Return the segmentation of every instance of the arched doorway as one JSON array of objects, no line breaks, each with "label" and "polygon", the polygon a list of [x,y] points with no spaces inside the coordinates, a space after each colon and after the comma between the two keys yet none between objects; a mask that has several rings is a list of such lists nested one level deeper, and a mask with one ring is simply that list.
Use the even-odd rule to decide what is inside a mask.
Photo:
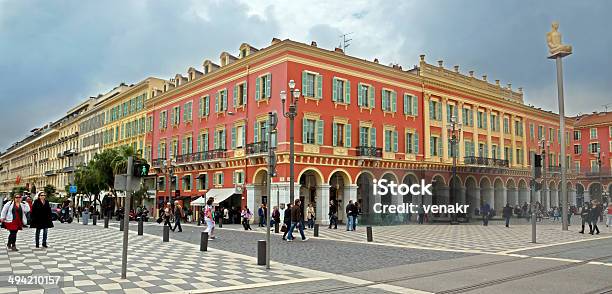
[{"label": "arched doorway", "polygon": [[510,178],[508,180],[506,184],[507,194],[507,203],[514,207],[515,206],[519,204],[518,196],[518,192],[514,179]]},{"label": "arched doorway", "polygon": [[527,182],[523,179],[522,178],[519,182],[519,204],[522,206],[526,204],[530,203],[531,199],[530,200],[529,190],[527,186]]},{"label": "arched doorway", "polygon": [[493,204],[493,188],[490,181],[488,177],[482,177],[480,181],[481,198],[480,205],[481,206],[485,204],[486,203],[490,205],[492,208]]},{"label": "arched doorway", "polygon": [[579,183],[576,183],[575,187],[576,191],[576,203],[578,206],[582,206],[586,201],[585,196],[584,194],[585,190],[583,185]]},{"label": "arched doorway", "polygon": [[588,189],[590,197],[592,200],[596,200],[600,202],[602,201],[602,193],[603,191],[601,183],[597,182],[594,182],[589,185]]},{"label": "arched doorway", "polygon": [[369,172],[364,171],[359,174],[357,178],[357,201],[360,205],[362,212],[362,216],[367,219],[372,212],[373,206],[376,200],[372,197],[373,193],[373,175]]},{"label": "arched doorway", "polygon": [[[267,169],[264,168],[257,170],[253,176],[253,185],[247,185],[247,205],[254,213],[253,222],[259,223],[259,217],[257,213],[258,209],[262,203],[267,202],[269,203],[273,206],[277,205],[276,200],[276,196],[272,199],[268,199],[267,178],[268,176]],[[240,207],[234,208],[239,212],[243,209]],[[271,203],[270,200],[274,201]]]},{"label": "arched doorway", "polygon": [[[506,203],[506,199],[505,190],[503,182],[500,178],[496,178],[494,182],[494,200],[493,209],[497,210],[496,211],[496,212],[501,212]],[[500,215],[499,213],[497,214]]]},{"label": "arched doorway", "polygon": [[[435,175],[432,180],[432,191],[431,204],[436,205],[445,205],[449,204],[449,189],[445,182],[444,178],[440,175]],[[442,214],[437,213],[432,215],[435,217],[448,217],[448,214]],[[428,202],[424,204],[429,204]]]},{"label": "arched doorway", "polygon": [[340,223],[344,223],[346,219],[345,209],[350,199],[348,189],[351,183],[349,175],[345,172],[340,170],[332,173],[329,180],[329,199],[333,201],[337,204],[338,208],[338,220]]},{"label": "arched doorway", "polygon": [[470,176],[466,179],[465,183],[466,191],[466,196],[467,204],[469,205],[468,212],[473,213],[477,210],[475,209],[480,209],[480,189],[477,184],[475,178],[471,176]]},{"label": "arched doorway", "polygon": [[302,208],[305,216],[305,209],[311,203],[315,209],[316,219],[316,223],[329,224],[329,219],[328,215],[329,209],[329,198],[330,186],[323,183],[323,178],[321,172],[315,169],[306,169],[301,172],[298,178],[299,180],[299,195],[295,195],[302,201]]},{"label": "arched doorway", "polygon": [[[401,204],[402,203],[409,203],[418,204],[422,203],[422,198],[421,200],[420,194],[413,195],[409,193],[410,194],[404,195],[403,196]],[[415,175],[411,173],[405,175],[402,181],[402,183],[407,185],[410,186],[418,183],[418,181]]]}]

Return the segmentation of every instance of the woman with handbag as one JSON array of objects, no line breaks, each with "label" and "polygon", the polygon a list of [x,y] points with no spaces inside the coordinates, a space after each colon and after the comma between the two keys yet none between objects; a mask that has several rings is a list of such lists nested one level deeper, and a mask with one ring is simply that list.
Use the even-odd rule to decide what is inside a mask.
[{"label": "woman with handbag", "polygon": [[52,220],[52,214],[50,205],[48,201],[46,201],[46,196],[45,192],[38,192],[38,198],[33,202],[31,216],[31,227],[36,229],[35,238],[35,244],[36,248],[39,248],[40,231],[43,231],[42,246],[47,249],[47,238],[48,228],[54,227]]},{"label": "woman with handbag", "polygon": [[245,230],[252,230],[251,226],[250,225],[250,220],[252,216],[252,214],[247,206],[246,205],[244,209],[241,214],[241,215],[243,219],[242,223]]},{"label": "woman with handbag", "polygon": [[313,229],[314,227],[315,215],[315,211],[313,206],[312,203],[309,203],[308,206],[307,211],[308,229]]},{"label": "woman with handbag", "polygon": [[213,207],[214,199],[213,197],[209,197],[207,201],[206,205],[204,208],[204,219],[207,225],[207,227],[205,231],[209,234],[209,238],[214,240],[216,238],[214,234],[215,222],[214,208]]},{"label": "woman with handbag", "polygon": [[29,212],[29,205],[21,203],[21,195],[16,195],[8,202],[4,205],[0,214],[0,221],[5,229],[9,230],[9,235],[8,239],[7,248],[12,251],[19,251],[16,247],[16,242],[17,234],[18,230],[22,230],[25,223],[26,217],[26,213]]}]

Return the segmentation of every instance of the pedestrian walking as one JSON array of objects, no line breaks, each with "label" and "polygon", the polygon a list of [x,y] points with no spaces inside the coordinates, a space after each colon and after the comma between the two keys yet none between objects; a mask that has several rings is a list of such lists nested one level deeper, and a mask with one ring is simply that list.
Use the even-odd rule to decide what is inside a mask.
[{"label": "pedestrian walking", "polygon": [[282,240],[286,240],[286,237],[289,231],[289,229],[291,225],[291,210],[292,206],[289,202],[286,206],[286,207],[283,214],[283,224],[281,228],[281,230],[284,234],[283,235]]},{"label": "pedestrian walking", "polygon": [[353,214],[353,231],[355,231],[358,223],[358,217],[361,213],[361,209],[359,203],[357,202],[354,203],[355,210]]},{"label": "pedestrian walking", "polygon": [[553,211],[553,222],[558,221],[560,216],[559,208],[555,207]]},{"label": "pedestrian walking", "polygon": [[314,228],[314,221],[315,223],[316,214],[313,206],[312,203],[310,203],[308,204],[307,213],[307,218],[308,228],[310,229]]},{"label": "pedestrian walking", "polygon": [[223,213],[223,221],[227,224],[231,223],[230,222],[229,219],[230,221],[230,214],[228,209],[226,208],[224,208]]},{"label": "pedestrian walking", "polygon": [[425,211],[423,205],[421,204],[418,209],[418,224],[422,224],[424,223]]},{"label": "pedestrian walking", "polygon": [[331,200],[329,206],[329,212],[328,214],[330,222],[329,227],[329,229],[331,229],[333,224],[335,230],[336,228],[337,230],[337,225],[338,219],[337,214],[338,210],[337,206],[334,201],[335,200]]},{"label": "pedestrian walking", "polygon": [[175,225],[173,229],[171,226],[172,231],[174,232],[177,228],[179,229],[178,232],[182,232],[181,221],[184,217],[184,211],[182,207],[180,206],[179,201],[175,200],[174,205],[175,205],[174,214]]},{"label": "pedestrian walking", "polygon": [[250,221],[252,217],[252,213],[251,212],[247,206],[245,206],[244,209],[241,214],[243,220],[242,221],[242,225],[243,223],[244,230],[252,230],[251,226],[250,225]]},{"label": "pedestrian walking", "polygon": [[5,229],[9,231],[9,235],[8,239],[7,248],[12,251],[19,251],[16,247],[17,232],[22,229],[26,220],[26,213],[29,212],[29,206],[26,204],[21,202],[22,198],[20,194],[14,196],[11,200],[4,205],[0,214],[0,222]]},{"label": "pedestrian walking", "polygon": [[213,205],[214,199],[213,197],[209,197],[206,203],[206,205],[204,209],[204,220],[206,223],[207,227],[205,231],[206,232],[207,232],[210,239],[215,239],[216,237],[214,233],[215,226],[214,215],[214,210]]},{"label": "pedestrian walking", "polygon": [[507,203],[505,207],[503,209],[502,214],[505,220],[505,226],[508,227],[509,227],[510,218],[511,218],[513,210],[509,203]]},{"label": "pedestrian walking", "polygon": [[164,209],[164,226],[166,226],[167,225],[171,230],[172,228],[171,220],[172,214],[171,204],[169,201],[166,205],[166,206]]},{"label": "pedestrian walking", "polygon": [[488,223],[491,209],[489,204],[486,202],[485,201],[480,210],[481,210],[482,218],[483,222],[483,226],[488,226]]},{"label": "pedestrian walking", "polygon": [[347,218],[346,229],[346,231],[352,231],[353,229],[353,215],[355,208],[352,200],[349,200],[349,202],[347,205],[345,210]]},{"label": "pedestrian walking", "polygon": [[586,222],[589,226],[589,231],[593,230],[592,229],[592,225],[589,218],[590,216],[590,206],[588,202],[585,202],[583,206],[580,208],[581,222],[581,231],[579,231],[579,233],[584,234],[585,226]]},{"label": "pedestrian walking", "polygon": [[301,207],[301,201],[297,198],[294,203],[296,204],[291,208],[290,212],[291,218],[291,225],[288,231],[289,231],[286,238],[289,243],[294,240],[293,233],[293,229],[297,228],[301,236],[303,242],[309,240],[305,236],[302,223],[303,217],[303,213]]},{"label": "pedestrian walking", "polygon": [[280,224],[280,211],[278,208],[278,206],[274,206],[273,209],[273,211],[271,217],[272,218],[271,223],[271,227],[277,225],[275,224]]},{"label": "pedestrian walking", "polygon": [[259,222],[259,227],[264,227],[266,223],[265,205],[266,204],[261,204],[258,210]]},{"label": "pedestrian walking", "polygon": [[31,214],[31,227],[36,229],[35,238],[35,244],[36,248],[39,248],[40,232],[43,231],[42,243],[42,247],[47,248],[47,244],[48,228],[54,227],[52,220],[52,213],[50,205],[46,198],[45,192],[38,192],[37,199],[33,202]]},{"label": "pedestrian walking", "polygon": [[593,200],[592,201],[592,206],[590,212],[590,218],[589,216],[592,226],[590,232],[592,236],[596,230],[596,234],[600,234],[600,232],[597,226],[597,223],[601,215],[601,207],[598,202],[599,201]]}]

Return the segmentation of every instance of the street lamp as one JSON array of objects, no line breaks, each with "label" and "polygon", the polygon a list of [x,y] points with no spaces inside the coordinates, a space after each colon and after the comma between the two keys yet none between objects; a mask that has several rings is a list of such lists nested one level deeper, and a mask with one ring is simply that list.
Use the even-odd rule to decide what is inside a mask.
[{"label": "street lamp", "polygon": [[[459,142],[459,138],[458,134],[462,128],[462,124],[458,122],[456,117],[454,115],[450,117],[450,121],[448,125],[447,124],[447,129],[449,133],[449,142],[451,145],[451,154],[453,158],[452,175],[451,180],[452,184],[451,191],[451,198],[457,201],[455,193],[457,166],[457,152],[456,147]],[[451,224],[458,224],[457,217],[456,213],[452,215],[451,220]]]},{"label": "street lamp", "polygon": [[[550,148],[550,142],[545,139],[546,138],[541,138],[539,142],[542,164],[542,190],[544,193],[544,195],[541,195],[541,200],[545,199],[546,197],[546,193],[548,193],[548,190],[546,186],[546,172],[548,164],[546,160],[547,149],[549,152]],[[546,206],[550,205],[548,200]],[[542,200],[541,204],[544,205]],[[545,207],[546,210],[549,207]]]},{"label": "street lamp", "polygon": [[171,199],[171,184],[174,173],[174,171],[176,164],[176,160],[172,157],[163,161],[163,167],[165,172],[168,176],[167,187],[168,196],[168,200],[164,199],[164,205],[172,200]]},{"label": "street lamp", "polygon": [[295,88],[295,84],[294,80],[290,80],[288,84],[289,88],[290,99],[289,108],[287,112],[285,110],[285,103],[287,99],[287,94],[284,90],[280,92],[280,96],[282,104],[283,116],[290,119],[290,182],[290,203],[293,203],[294,199],[294,184],[295,180],[294,153],[294,145],[295,141],[294,134],[294,122],[297,115],[297,103],[301,93],[300,90]]},{"label": "street lamp", "polygon": [[604,193],[602,177],[602,166],[603,154],[600,152],[602,151],[598,151],[597,159],[598,161],[598,171],[600,187],[600,197],[603,204],[605,201],[604,197]]}]

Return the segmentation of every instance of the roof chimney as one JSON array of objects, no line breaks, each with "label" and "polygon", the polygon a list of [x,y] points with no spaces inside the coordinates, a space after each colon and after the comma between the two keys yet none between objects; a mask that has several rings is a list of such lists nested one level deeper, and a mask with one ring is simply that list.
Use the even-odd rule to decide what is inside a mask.
[{"label": "roof chimney", "polygon": [[336,47],[334,50],[334,52],[340,53],[344,54],[343,49]]},{"label": "roof chimney", "polygon": [[438,66],[442,68],[443,66],[443,60],[438,60]]},{"label": "roof chimney", "polygon": [[425,62],[425,54],[422,54],[418,57],[420,57],[420,61],[423,62]]},{"label": "roof chimney", "polygon": [[512,90],[511,86],[513,85],[510,83],[508,83],[507,86],[509,90]]},{"label": "roof chimney", "polygon": [[379,62],[378,58],[376,58],[373,60],[375,61],[373,62],[378,64]]},{"label": "roof chimney", "polygon": [[317,47],[317,45],[316,41],[311,41],[311,46],[316,47]]},{"label": "roof chimney", "polygon": [[474,74],[474,71],[472,70],[470,71],[469,72],[469,76],[473,78]]},{"label": "roof chimney", "polygon": [[518,88],[518,92],[522,94],[523,93],[523,89],[524,88],[520,87]]},{"label": "roof chimney", "polygon": [[455,72],[458,73],[459,73],[459,65],[455,65],[454,68]]},{"label": "roof chimney", "polygon": [[487,75],[483,75],[482,77],[483,81],[487,81]]},{"label": "roof chimney", "polygon": [[281,40],[277,38],[273,38],[271,42],[271,45],[274,45],[280,42],[281,42]]},{"label": "roof chimney", "polygon": [[500,80],[495,80],[497,86],[500,86]]}]

